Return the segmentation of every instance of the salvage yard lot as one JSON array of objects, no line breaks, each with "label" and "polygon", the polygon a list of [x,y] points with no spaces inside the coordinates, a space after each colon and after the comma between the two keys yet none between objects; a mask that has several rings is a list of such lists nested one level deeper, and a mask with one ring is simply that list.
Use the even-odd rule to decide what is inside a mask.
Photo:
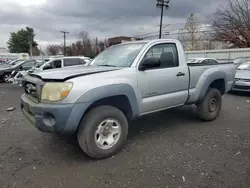
[{"label": "salvage yard lot", "polygon": [[[223,97],[223,105],[221,113],[217,120],[210,122],[202,122],[195,115],[193,106],[170,110],[144,117],[130,123],[129,137],[125,149],[113,157],[103,160],[92,160],[83,153],[74,138],[43,133],[31,126],[20,112],[20,96],[24,90],[20,87],[0,83],[0,187],[40,188],[61,187],[69,188],[121,187],[200,187],[250,187],[250,94],[228,94]],[[10,107],[17,107],[12,113],[5,110]]]}]

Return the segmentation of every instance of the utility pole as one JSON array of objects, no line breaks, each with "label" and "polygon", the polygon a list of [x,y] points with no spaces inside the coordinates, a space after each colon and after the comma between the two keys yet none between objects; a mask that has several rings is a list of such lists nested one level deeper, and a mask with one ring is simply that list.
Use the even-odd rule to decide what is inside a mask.
[{"label": "utility pole", "polygon": [[159,35],[159,39],[161,39],[162,35],[162,27],[163,13],[164,8],[168,9],[169,8],[169,4],[170,0],[157,0],[157,5],[156,3],[157,8],[161,8],[161,12],[160,25]]},{"label": "utility pole", "polygon": [[33,37],[31,34],[29,41],[29,47],[30,57],[34,56],[33,55]]},{"label": "utility pole", "polygon": [[60,31],[60,33],[63,33],[64,41],[64,56],[66,56],[66,34],[69,34],[69,32],[64,31]]},{"label": "utility pole", "polygon": [[95,41],[96,45],[96,56],[98,53],[98,40],[97,36]]}]

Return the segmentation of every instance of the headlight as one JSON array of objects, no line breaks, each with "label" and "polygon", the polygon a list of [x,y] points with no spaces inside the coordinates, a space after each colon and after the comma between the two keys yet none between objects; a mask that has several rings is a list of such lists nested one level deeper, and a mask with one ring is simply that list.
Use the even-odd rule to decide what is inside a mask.
[{"label": "headlight", "polygon": [[43,101],[45,100],[53,102],[62,100],[63,99],[68,95],[72,88],[73,84],[74,83],[68,82],[64,82],[66,83],[46,83],[43,88],[42,91],[41,100]]}]

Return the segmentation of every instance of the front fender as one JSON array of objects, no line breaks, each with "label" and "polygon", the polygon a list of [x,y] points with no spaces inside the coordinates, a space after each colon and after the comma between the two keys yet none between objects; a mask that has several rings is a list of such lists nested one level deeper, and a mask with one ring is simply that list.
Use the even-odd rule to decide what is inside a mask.
[{"label": "front fender", "polygon": [[135,92],[132,86],[128,84],[123,83],[121,84],[114,84],[98,87],[91,90],[82,95],[77,101],[76,103],[89,103],[91,104],[101,99],[109,97],[121,95],[125,95],[128,99],[133,113],[133,117],[137,116],[139,113],[139,108]]}]

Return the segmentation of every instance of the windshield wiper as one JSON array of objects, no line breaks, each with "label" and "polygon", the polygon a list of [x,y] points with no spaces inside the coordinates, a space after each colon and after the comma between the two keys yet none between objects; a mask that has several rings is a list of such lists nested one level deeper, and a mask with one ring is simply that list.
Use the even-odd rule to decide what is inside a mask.
[{"label": "windshield wiper", "polygon": [[111,65],[105,64],[103,65],[97,65],[100,66],[113,67],[117,67],[115,65]]}]

